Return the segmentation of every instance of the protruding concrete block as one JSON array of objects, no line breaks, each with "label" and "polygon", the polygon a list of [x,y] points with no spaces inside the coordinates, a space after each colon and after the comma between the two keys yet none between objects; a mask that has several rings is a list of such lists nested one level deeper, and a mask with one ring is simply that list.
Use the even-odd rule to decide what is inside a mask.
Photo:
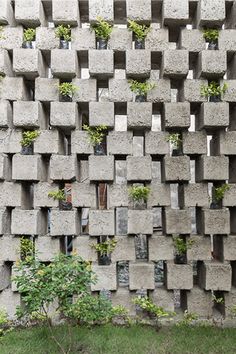
[{"label": "protruding concrete block", "polygon": [[210,237],[200,236],[202,235],[192,235],[187,239],[193,242],[189,248],[187,250],[187,257],[188,261],[196,261],[211,260],[211,242]]},{"label": "protruding concrete block", "polygon": [[90,49],[96,49],[95,32],[90,30],[90,28],[84,28],[76,27],[71,29],[72,41],[71,46],[72,50],[81,51],[87,51]]},{"label": "protruding concrete block", "polygon": [[52,129],[50,130],[40,130],[40,134],[37,138],[34,143],[34,153],[43,154],[53,154],[62,153],[62,142],[59,133],[60,132],[56,129]]},{"label": "protruding concrete block", "polygon": [[236,185],[234,184],[229,184],[229,190],[226,191],[223,198],[222,202],[224,207],[235,207],[236,205]]},{"label": "protruding concrete block", "polygon": [[91,76],[92,76],[108,77],[113,76],[114,70],[114,60],[113,56],[114,56],[113,50],[94,50],[90,49],[89,52],[89,72]]},{"label": "protruding concrete block", "polygon": [[135,157],[133,156],[127,156],[127,180],[130,181],[140,181],[151,180],[152,178],[152,172],[151,167],[152,161],[150,156]]},{"label": "protruding concrete block", "polygon": [[[158,103],[159,102],[170,102],[171,100],[171,93],[170,80],[168,79],[157,79],[159,80],[155,80],[155,82],[156,86],[151,90],[147,93],[147,101],[150,102]],[[152,79],[150,79],[150,82],[152,82]]]},{"label": "protruding concrete block", "polygon": [[98,258],[97,252],[96,251],[92,246],[94,243],[89,236],[79,236],[73,239],[73,251],[78,252],[76,253],[84,259],[84,260],[89,261],[96,262]]},{"label": "protruding concrete block", "polygon": [[151,22],[152,15],[151,14],[151,0],[127,0],[126,3],[126,10],[127,18],[128,18],[135,21],[142,22]]},{"label": "protruding concrete block", "polygon": [[164,132],[160,132],[148,131],[146,132],[145,133],[145,150],[146,154],[155,155],[164,155],[169,154],[169,144],[167,140],[168,136],[168,133]]},{"label": "protruding concrete block", "polygon": [[72,82],[74,85],[78,87],[78,89],[74,94],[72,100],[78,102],[93,102],[97,100],[97,80],[95,79],[73,79]]},{"label": "protruding concrete block", "polygon": [[89,125],[92,126],[97,126],[104,125],[110,128],[114,127],[114,103],[112,102],[90,102],[89,105]]},{"label": "protruding concrete block", "polygon": [[152,234],[153,232],[153,215],[151,210],[128,210],[128,234]]},{"label": "protruding concrete block", "polygon": [[42,214],[41,211],[37,210],[29,210],[13,209],[12,212],[11,229],[11,233],[15,235],[41,235],[45,233],[45,228],[46,224]]},{"label": "protruding concrete block", "polygon": [[154,277],[154,264],[142,263],[130,263],[129,266],[129,289],[131,290],[148,289],[152,290],[155,288]]},{"label": "protruding concrete block", "polygon": [[200,288],[196,286],[194,286],[191,290],[190,292],[186,292],[187,300],[187,308],[186,308],[189,313],[193,313],[203,318],[210,318],[212,315],[212,295],[210,291],[207,292]]},{"label": "protruding concrete block", "polygon": [[16,153],[20,153],[22,148],[20,142],[22,138],[22,132],[19,130],[7,129],[9,130],[0,130],[0,152],[15,154]]},{"label": "protruding concrete block", "polygon": [[175,307],[174,304],[174,294],[172,291],[168,291],[165,287],[161,286],[163,287],[157,287],[154,291],[150,292],[150,296],[152,300],[157,306],[161,306],[165,311],[174,312]]},{"label": "protruding concrete block", "polygon": [[73,102],[51,102],[50,121],[51,126],[66,127],[74,128],[79,125],[78,124],[78,108],[77,103]]},{"label": "protruding concrete block", "polygon": [[41,156],[37,155],[24,155],[16,154],[13,156],[12,163],[12,176],[13,180],[27,180],[25,181],[39,180],[44,177],[44,172],[42,164],[42,160]]},{"label": "protruding concrete block", "polygon": [[106,21],[113,22],[114,20],[114,7],[113,0],[107,0],[102,2],[102,4],[100,0],[90,0],[89,3],[89,22],[96,22],[98,17],[100,17],[104,19]]},{"label": "protruding concrete block", "polygon": [[53,236],[58,236],[77,235],[79,232],[79,219],[77,211],[67,211],[55,210],[51,210],[50,217],[50,235]]},{"label": "protruding concrete block", "polygon": [[114,177],[114,156],[89,156],[89,177],[90,181],[113,181]]},{"label": "protruding concrete block", "polygon": [[189,29],[185,28],[180,31],[180,37],[179,41],[180,45],[180,49],[184,49],[189,51],[190,52],[198,53],[205,49],[206,47],[206,42],[203,36],[203,32],[198,29]]},{"label": "protruding concrete block", "polygon": [[[221,96],[222,101],[231,102],[236,102],[235,92],[236,90],[236,80],[224,80],[223,83],[226,83],[227,87],[227,89],[225,93]],[[236,52],[236,49],[235,50]]]},{"label": "protruding concrete block", "polygon": [[207,180],[214,181],[227,180],[229,177],[229,162],[228,157],[222,156],[201,156],[196,165],[196,179],[198,182],[205,181],[209,181]]},{"label": "protruding concrete block", "polygon": [[27,100],[29,99],[29,95],[26,87],[24,79],[22,77],[16,78],[18,77],[4,77],[0,82],[0,98],[3,99],[12,101],[19,100]]},{"label": "protruding concrete block", "polygon": [[20,237],[15,237],[11,235],[0,236],[0,261],[6,261],[15,262],[20,256]]},{"label": "protruding concrete block", "polygon": [[117,264],[112,264],[108,266],[100,266],[96,264],[92,264],[92,270],[95,274],[97,278],[97,279],[96,283],[91,285],[91,290],[94,291],[108,290],[113,291],[117,289],[116,265]]},{"label": "protruding concrete block", "polygon": [[230,214],[228,209],[224,208],[222,209],[215,210],[211,209],[203,209],[201,212],[201,217],[200,230],[201,231],[205,234],[210,235],[217,234],[221,235],[225,235],[230,233]]},{"label": "protruding concrete block", "polygon": [[130,87],[128,81],[125,79],[115,79],[111,78],[113,79],[109,79],[109,100],[113,101],[114,102],[131,102],[133,98],[133,95],[130,89]]},{"label": "protruding concrete block", "polygon": [[146,49],[159,52],[162,51],[169,49],[169,32],[167,27],[163,28],[158,28],[155,23],[152,23],[151,26],[151,30],[147,35],[146,39],[145,40],[145,47]]},{"label": "protruding concrete block", "polygon": [[60,253],[60,242],[59,238],[54,238],[47,236],[40,236],[35,239],[35,249],[37,253],[38,257],[39,260],[43,262],[49,262]]},{"label": "protruding concrete block", "polygon": [[53,0],[52,3],[52,19],[54,23],[59,24],[63,24],[61,23],[72,25],[77,25],[80,21],[79,5],[77,0],[69,0],[71,1],[65,0]]},{"label": "protruding concrete block", "polygon": [[9,169],[10,167],[9,162],[10,162],[7,156],[8,155],[2,154],[0,154],[0,180],[2,180],[6,179],[10,177],[9,174],[10,170]]},{"label": "protruding concrete block", "polygon": [[170,187],[168,184],[160,183],[154,183],[154,182],[149,185],[150,190],[150,194],[148,198],[147,204],[148,208],[152,207],[165,206],[170,206],[171,202],[170,197]]},{"label": "protruding concrete block", "polygon": [[223,255],[224,261],[235,261],[236,247],[236,242],[235,236],[228,236],[223,238]]},{"label": "protruding concrete block", "polygon": [[229,263],[207,262],[203,262],[201,266],[200,273],[200,286],[206,290],[221,291],[230,291],[231,289],[231,283],[232,271],[231,266]]},{"label": "protruding concrete block", "polygon": [[9,76],[13,76],[11,61],[9,54],[7,50],[3,49],[0,46],[0,75],[3,76],[7,75]]},{"label": "protruding concrete block", "polygon": [[68,51],[67,49],[54,49],[52,50],[51,51],[51,65],[52,75],[55,77],[64,78],[69,79],[67,78],[72,78],[78,75],[79,68],[77,52],[73,50]]},{"label": "protruding concrete block", "polygon": [[113,29],[108,42],[108,48],[113,50],[116,52],[120,52],[120,51],[124,52],[124,51],[132,49],[132,32],[130,31],[126,28],[113,28]]},{"label": "protruding concrete block", "polygon": [[201,87],[203,86],[207,86],[207,80],[185,79],[187,80],[184,80],[183,85],[180,91],[180,95],[181,101],[196,102],[206,102],[207,100],[208,99],[201,95]]},{"label": "protruding concrete block", "polygon": [[9,288],[10,289],[6,289],[1,292],[0,293],[0,298],[1,308],[6,310],[9,319],[16,320],[16,314],[17,306],[18,308],[21,304],[21,298],[19,293],[11,292],[13,291]]},{"label": "protruding concrete block", "polygon": [[128,205],[128,189],[126,184],[111,184],[109,187],[109,193],[108,191],[109,201],[109,207],[113,208],[114,207],[127,207]]},{"label": "protruding concrete block", "polygon": [[0,183],[0,205],[4,207],[20,207],[21,205],[21,187],[22,187],[21,183],[16,183],[4,181]]},{"label": "protruding concrete block", "polygon": [[193,288],[193,272],[192,265],[182,264],[181,265],[175,264],[167,260],[166,265],[166,285],[167,289],[190,290]]},{"label": "protruding concrete block", "polygon": [[219,128],[226,127],[229,125],[229,104],[226,102],[207,102],[201,104],[200,114],[199,118],[198,127],[200,129],[204,128],[207,129],[215,129]]},{"label": "protruding concrete block", "polygon": [[221,50],[226,51],[230,53],[234,53],[236,50],[235,30],[236,29],[225,29],[220,31],[219,32],[218,44],[219,50]]},{"label": "protruding concrete block", "polygon": [[197,24],[201,26],[204,26],[210,28],[216,26],[221,26],[223,23],[225,19],[226,14],[225,5],[225,0],[200,0],[199,2],[198,0],[197,15]]},{"label": "protruding concrete block", "polygon": [[73,207],[89,207],[96,208],[96,187],[94,184],[73,182],[71,186]]},{"label": "protruding concrete block", "polygon": [[190,207],[207,207],[209,206],[208,193],[208,184],[206,183],[191,183],[180,186],[179,187],[179,202],[181,206]]},{"label": "protruding concrete block", "polygon": [[163,4],[162,11],[163,21],[164,25],[184,25],[188,23],[189,17],[189,5],[188,0],[163,0]]},{"label": "protruding concrete block", "polygon": [[188,181],[191,179],[190,172],[190,158],[187,156],[177,156],[175,157],[165,156],[163,162],[164,163],[163,170],[163,177],[166,182],[184,181]]},{"label": "protruding concrete block", "polygon": [[127,132],[118,132],[114,131],[109,133],[107,137],[107,150],[109,155],[131,155],[132,153],[133,134],[129,131]]},{"label": "protruding concrete block", "polygon": [[33,197],[34,204],[34,208],[45,207],[49,208],[50,207],[54,207],[54,208],[59,206],[59,201],[52,198],[49,198],[48,195],[49,192],[57,192],[59,189],[58,185],[54,184],[51,184],[47,182],[39,182],[34,185],[34,199]]},{"label": "protruding concrete block", "polygon": [[126,53],[126,75],[138,78],[143,78],[148,77],[150,76],[151,64],[151,54],[150,50],[138,50],[140,51],[134,50],[127,50]]},{"label": "protruding concrete block", "polygon": [[36,78],[35,82],[35,100],[45,102],[55,101],[59,101],[59,92],[58,87],[59,83],[59,79],[58,79]]},{"label": "protruding concrete block", "polygon": [[136,313],[135,309],[135,305],[133,304],[132,299],[134,298],[134,294],[131,292],[129,292],[129,289],[125,287],[119,287],[116,292],[112,292],[112,302],[113,306],[121,305],[125,307],[129,312],[129,315],[133,315],[133,317]]},{"label": "protruding concrete block", "polygon": [[[8,50],[12,50],[16,48],[21,48],[23,40],[23,27],[21,26],[11,27],[5,26],[3,31],[3,35],[0,39],[0,47],[5,49]],[[3,0],[0,4],[5,3],[7,2]],[[1,11],[0,12],[2,15]]]},{"label": "protruding concrete block", "polygon": [[134,239],[133,237],[125,236],[119,236],[121,237],[116,237],[117,243],[115,248],[111,255],[112,262],[125,261],[135,261],[135,248]]},{"label": "protruding concrete block", "polygon": [[42,27],[37,27],[36,30],[36,48],[42,51],[49,51],[55,49],[59,47],[59,40],[55,35],[55,30],[54,28]]},{"label": "protruding concrete block", "polygon": [[68,156],[60,155],[52,155],[50,161],[49,169],[50,171],[50,178],[53,180],[72,180],[76,178],[77,174],[77,160],[75,155]]},{"label": "protruding concrete block", "polygon": [[41,53],[42,52],[37,49],[27,49],[19,48],[13,50],[13,70],[16,75],[22,75],[31,80],[37,77],[37,76],[41,76],[44,77],[46,72],[46,68],[44,62],[43,57]]},{"label": "protruding concrete block", "polygon": [[114,210],[90,210],[89,215],[89,234],[92,236],[113,235],[115,234],[114,226],[115,220],[114,214]]},{"label": "protruding concrete block", "polygon": [[45,16],[44,11],[43,4],[41,0],[16,0],[15,3],[15,18],[17,22],[26,26],[34,26],[45,25]]},{"label": "protruding concrete block", "polygon": [[218,51],[205,50],[199,53],[198,66],[198,77],[201,77],[209,79],[214,79],[218,78],[223,77],[227,69],[227,59],[226,52],[217,50]]},{"label": "protruding concrete block", "polygon": [[189,127],[190,125],[190,104],[187,102],[182,102],[174,103],[176,102],[172,103],[164,103],[164,125],[166,129],[170,129],[174,128],[174,129],[178,128],[185,129]]},{"label": "protruding concrete block", "polygon": [[45,120],[45,114],[43,110],[42,104],[40,102],[26,101],[15,101],[13,104],[13,122],[14,126],[19,127],[27,127],[38,128],[44,124]]},{"label": "protruding concrete block", "polygon": [[85,131],[77,130],[77,129],[72,131],[71,140],[71,144],[72,154],[84,154],[89,155],[94,153],[94,150],[92,145],[90,142],[89,136],[87,132]]},{"label": "protruding concrete block", "polygon": [[183,153],[189,155],[206,155],[207,153],[207,135],[205,131],[197,131],[193,132],[183,132],[182,137],[182,139]]},{"label": "protruding concrete block", "polygon": [[13,10],[12,5],[10,0],[4,0],[0,2],[0,23],[3,24],[7,24],[12,23],[13,19]]},{"label": "protruding concrete block", "polygon": [[148,251],[149,257],[149,261],[169,260],[173,260],[174,256],[174,246],[173,241],[171,237],[159,236],[155,236],[157,237],[153,237],[149,238],[148,246],[149,248],[149,253]]},{"label": "protruding concrete block", "polygon": [[183,208],[182,210],[166,208],[165,210],[164,217],[164,224],[165,232],[168,234],[190,234],[191,232],[191,214],[189,209],[184,210]]},{"label": "protruding concrete block", "polygon": [[135,102],[128,102],[127,105],[127,112],[128,128],[135,129],[151,128],[152,124],[152,103],[150,102],[141,102],[143,103]]},{"label": "protruding concrete block", "polygon": [[186,50],[167,50],[163,52],[162,65],[162,72],[165,78],[166,77],[173,78],[173,79],[178,78],[184,78],[188,75],[189,67],[189,62],[188,51]]}]

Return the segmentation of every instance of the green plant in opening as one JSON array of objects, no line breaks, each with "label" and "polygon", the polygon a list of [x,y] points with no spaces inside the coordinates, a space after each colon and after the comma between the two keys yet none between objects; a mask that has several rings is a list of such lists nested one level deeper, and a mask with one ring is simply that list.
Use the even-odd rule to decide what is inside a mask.
[{"label": "green plant in opening", "polygon": [[94,25],[91,26],[92,30],[94,30],[96,38],[106,40],[108,40],[110,36],[113,29],[112,25],[111,25],[106,21],[100,17],[99,18],[98,16],[97,21]]},{"label": "green plant in opening", "polygon": [[41,133],[37,130],[33,130],[35,131],[26,131],[22,133],[23,137],[23,138],[20,142],[23,147],[27,147],[31,145],[37,138],[40,134]]},{"label": "green plant in opening", "polygon": [[163,307],[157,306],[157,305],[153,303],[153,301],[146,296],[145,297],[139,296],[134,299],[133,298],[133,303],[138,306],[143,310],[150,314],[150,315],[154,315],[156,318],[157,319],[163,317],[169,317],[174,315],[174,313],[169,312],[165,311]]},{"label": "green plant in opening", "polygon": [[223,185],[214,189],[214,200],[218,202],[219,201],[221,201],[224,197],[225,192],[229,190],[230,188],[231,187],[227,184],[223,184]]},{"label": "green plant in opening", "polygon": [[62,201],[66,200],[66,197],[64,189],[60,189],[57,191],[51,191],[48,193],[48,197],[50,198],[54,198],[52,199]]},{"label": "green plant in opening", "polygon": [[78,87],[69,82],[64,82],[59,85],[58,86],[59,91],[62,96],[73,97],[74,93],[78,90]]},{"label": "green plant in opening", "polygon": [[201,96],[208,98],[208,97],[221,96],[222,93],[223,95],[227,92],[228,86],[225,82],[221,87],[217,82],[213,81],[206,85],[202,85],[201,88]]},{"label": "green plant in opening", "polygon": [[147,202],[150,193],[150,189],[149,187],[141,186],[133,186],[129,188],[129,194],[131,198],[135,201],[142,201]]},{"label": "green plant in opening", "polygon": [[185,310],[184,313],[183,319],[177,323],[177,326],[190,326],[199,318],[197,314],[196,313],[188,312],[188,310]]},{"label": "green plant in opening", "polygon": [[33,256],[35,253],[35,247],[34,243],[31,239],[23,237],[21,237],[20,242],[20,252],[21,260],[26,260],[28,256],[29,257],[33,257]]},{"label": "green plant in opening", "polygon": [[87,125],[83,125],[83,129],[86,131],[87,131],[91,145],[95,146],[101,144],[105,135],[106,135],[107,129],[108,128],[104,125],[101,125],[97,127],[91,127]]},{"label": "green plant in opening", "polygon": [[143,82],[139,82],[135,80],[128,80],[129,85],[132,92],[133,92],[137,95],[144,95],[144,96],[151,90],[156,87],[156,85],[155,83]]},{"label": "green plant in opening", "polygon": [[25,42],[31,42],[35,40],[36,32],[37,31],[33,28],[26,28],[28,29],[24,29],[24,31],[23,38]]},{"label": "green plant in opening", "polygon": [[117,242],[118,241],[114,239],[110,239],[103,242],[95,244],[95,243],[90,246],[95,249],[100,255],[100,256],[104,256],[109,255],[113,252],[116,246]]},{"label": "green plant in opening", "polygon": [[68,42],[71,40],[71,29],[70,25],[60,25],[56,27],[55,32],[56,37],[62,40],[64,40]]},{"label": "green plant in opening", "polygon": [[186,253],[187,249],[190,249],[194,243],[194,240],[190,239],[189,239],[186,241],[180,237],[179,236],[175,236],[174,238],[173,236],[173,242],[176,250],[179,255],[184,255]]},{"label": "green plant in opening", "polygon": [[169,134],[168,138],[167,136],[167,141],[170,142],[172,146],[176,149],[180,148],[181,146],[182,141],[181,136],[179,133],[171,133],[173,134]]},{"label": "green plant in opening", "polygon": [[217,29],[204,29],[203,32],[203,36],[206,40],[207,41],[214,42],[218,40],[219,34],[219,30]]},{"label": "green plant in opening", "polygon": [[128,22],[129,26],[129,30],[133,32],[138,40],[140,41],[144,40],[147,35],[150,31],[151,30],[150,26],[143,25],[139,24],[138,23],[134,21],[129,19]]}]

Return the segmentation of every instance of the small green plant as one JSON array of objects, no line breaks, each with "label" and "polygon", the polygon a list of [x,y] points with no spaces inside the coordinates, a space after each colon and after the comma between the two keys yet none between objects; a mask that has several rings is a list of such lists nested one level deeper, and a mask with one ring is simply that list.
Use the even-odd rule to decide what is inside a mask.
[{"label": "small green plant", "polygon": [[138,306],[143,310],[147,312],[148,314],[153,315],[154,315],[156,319],[164,317],[168,317],[172,315],[173,317],[174,313],[169,312],[165,311],[163,307],[157,306],[157,305],[153,303],[153,301],[146,296],[145,297],[139,296],[134,299],[133,298],[133,303]]},{"label": "small green plant", "polygon": [[23,147],[29,147],[37,138],[40,134],[41,133],[37,130],[33,130],[35,131],[26,131],[22,133],[23,137],[23,138],[20,142]]},{"label": "small green plant", "polygon": [[128,22],[129,26],[129,30],[133,32],[138,40],[140,41],[144,40],[147,35],[150,31],[151,30],[150,26],[142,25],[141,25],[134,21],[129,19]]},{"label": "small green plant", "polygon": [[223,95],[227,92],[228,86],[225,82],[221,87],[217,82],[213,81],[208,85],[202,85],[201,88],[201,96],[208,98],[208,97],[221,96],[222,93]]},{"label": "small green plant", "polygon": [[230,188],[231,187],[227,184],[223,184],[223,185],[214,189],[214,200],[217,202],[221,201],[224,197],[225,192],[229,190]]},{"label": "small green plant", "polygon": [[36,32],[37,31],[33,28],[26,28],[28,29],[24,29],[24,33],[23,38],[25,42],[31,42],[35,40]]},{"label": "small green plant", "polygon": [[48,197],[50,198],[54,198],[52,199],[62,201],[66,200],[65,192],[64,189],[60,189],[57,191],[51,191],[48,193]]},{"label": "small green plant", "polygon": [[108,40],[110,36],[113,29],[112,25],[111,25],[106,21],[100,17],[99,18],[98,16],[97,21],[94,25],[91,26],[92,30],[94,30],[96,38],[106,40]]},{"label": "small green plant", "polygon": [[128,80],[128,82],[130,86],[131,91],[135,93],[137,95],[141,95],[145,96],[149,91],[156,87],[156,85],[155,83],[143,82],[139,82],[135,80]]},{"label": "small green plant", "polygon": [[219,30],[217,29],[204,29],[203,32],[203,36],[206,40],[207,41],[214,42],[218,40],[219,34]]},{"label": "small green plant", "polygon": [[91,145],[94,146],[101,144],[105,135],[106,135],[107,129],[108,128],[104,125],[101,125],[97,127],[91,127],[87,125],[83,125],[83,129],[88,133]]},{"label": "small green plant", "polygon": [[188,248],[189,249],[190,249],[194,243],[194,240],[190,239],[185,242],[185,240],[178,236],[174,236],[176,237],[173,237],[173,242],[176,250],[178,254],[178,255],[182,255],[186,254]]},{"label": "small green plant", "polygon": [[224,304],[224,298],[222,297],[216,297],[213,293],[212,295],[212,302],[216,304]]},{"label": "small green plant", "polygon": [[59,85],[58,86],[59,91],[62,96],[73,97],[74,93],[78,90],[78,87],[69,82],[64,82]]},{"label": "small green plant", "polygon": [[71,40],[71,29],[70,25],[60,25],[56,27],[55,32],[56,37],[62,40],[64,40],[68,42]]},{"label": "small green plant", "polygon": [[182,141],[181,136],[179,133],[171,133],[173,134],[169,134],[168,138],[167,136],[167,141],[170,142],[172,146],[176,149],[180,148],[181,146]]},{"label": "small green plant", "polygon": [[5,310],[1,309],[0,310],[0,337],[4,336],[7,333],[13,329],[11,328],[10,327],[10,321],[8,320],[7,313]]},{"label": "small green plant", "polygon": [[129,194],[131,198],[135,201],[142,201],[147,202],[149,194],[150,194],[150,188],[143,186],[132,186],[129,190]]},{"label": "small green plant", "polygon": [[34,243],[31,239],[23,237],[21,237],[20,242],[20,252],[21,260],[26,260],[28,256],[29,257],[33,257],[33,256],[35,253],[35,247]]},{"label": "small green plant", "polygon": [[185,310],[184,313],[183,319],[177,323],[177,326],[182,326],[186,327],[190,326],[199,318],[197,314],[189,312],[187,311],[189,310]]},{"label": "small green plant", "polygon": [[100,243],[94,244],[96,243],[92,244],[91,243],[91,247],[95,249],[100,255],[100,256],[104,256],[109,255],[112,253],[116,246],[117,242],[117,240],[113,239],[109,239],[105,241]]}]

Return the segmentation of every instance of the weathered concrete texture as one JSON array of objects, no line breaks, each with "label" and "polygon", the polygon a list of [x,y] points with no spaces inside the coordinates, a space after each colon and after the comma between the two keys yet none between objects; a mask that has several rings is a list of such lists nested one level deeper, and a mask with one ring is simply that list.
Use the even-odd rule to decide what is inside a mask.
[{"label": "weathered concrete texture", "polygon": [[111,258],[112,262],[125,261],[135,261],[135,254],[134,239],[133,237],[125,236],[119,236],[121,237],[116,237],[117,243],[115,248],[113,252],[112,253]]},{"label": "weathered concrete texture", "polygon": [[151,162],[151,157],[147,156],[142,157],[138,157],[128,156],[127,159],[127,180],[130,181],[141,181],[150,180],[152,179]]},{"label": "weathered concrete texture", "polygon": [[215,129],[229,126],[229,104],[225,102],[209,102],[205,103],[202,103],[200,111],[199,121],[198,125],[200,130],[201,129],[203,128],[208,129],[208,128]]},{"label": "weathered concrete texture", "polygon": [[110,128],[114,127],[114,103],[110,102],[90,102],[89,105],[89,125],[91,126],[95,126],[104,125]]},{"label": "weathered concrete texture", "polygon": [[212,290],[216,291],[219,290],[226,291],[230,291],[231,289],[231,282],[232,272],[231,265],[228,263],[220,263],[214,262],[216,263],[208,262],[203,262],[201,266],[200,273],[200,286],[206,290]]},{"label": "weathered concrete texture", "polygon": [[190,104],[186,102],[184,103],[180,102],[182,103],[165,103],[164,106],[164,125],[166,129],[177,128],[188,128],[190,125]]},{"label": "weathered concrete texture", "polygon": [[149,128],[150,130],[152,123],[152,103],[148,102],[141,102],[143,103],[135,102],[128,102],[127,107],[127,112],[128,128],[131,129],[138,129]]},{"label": "weathered concrete texture", "polygon": [[229,177],[229,162],[228,157],[222,156],[201,156],[198,161],[197,159],[196,170],[196,180],[200,182],[209,180],[213,181],[222,180],[227,180]]},{"label": "weathered concrete texture", "polygon": [[153,216],[151,210],[129,210],[128,213],[128,233],[131,234],[139,234],[137,233],[152,234],[153,232]]},{"label": "weathered concrete texture", "polygon": [[187,309],[189,313],[194,313],[198,315],[199,317],[204,318],[210,318],[212,315],[212,296],[210,291],[205,291],[202,289],[196,286],[195,285],[191,291],[186,293],[187,297]]},{"label": "weathered concrete texture", "polygon": [[92,284],[91,286],[91,290],[94,291],[100,291],[105,289],[108,290],[113,291],[117,289],[116,269],[116,265],[115,263],[108,266],[100,266],[94,263],[92,266],[92,270],[95,274],[97,278],[97,280],[96,284]]},{"label": "weathered concrete texture", "polygon": [[194,132],[184,132],[182,136],[182,139],[183,153],[189,155],[206,155],[207,153],[207,135],[205,131],[198,131]]},{"label": "weathered concrete texture", "polygon": [[94,184],[73,182],[72,187],[72,198],[73,206],[78,207],[89,207],[96,208],[96,188]]},{"label": "weathered concrete texture", "polygon": [[46,236],[40,236],[35,239],[35,249],[38,255],[39,260],[43,262],[49,262],[60,253],[60,243],[59,238],[53,238]]},{"label": "weathered concrete texture", "polygon": [[136,52],[138,51],[132,50],[127,50],[126,53],[126,72],[127,76],[131,76],[137,78],[145,78],[150,76],[151,64],[151,54],[150,50],[143,50]]},{"label": "weathered concrete texture", "polygon": [[78,25],[79,19],[79,5],[77,1],[78,0],[70,0],[70,3],[66,0],[53,0],[52,3],[52,18],[54,23],[59,24],[63,23],[73,25]]},{"label": "weathered concrete texture", "polygon": [[162,11],[163,21],[165,25],[183,25],[187,23],[188,23],[189,13],[189,7],[188,0],[163,0],[163,6]]},{"label": "weathered concrete texture", "polygon": [[203,209],[201,212],[201,216],[200,231],[201,229],[204,234],[212,235],[213,234],[221,234],[225,235],[230,233],[230,214],[228,208],[223,208],[225,209],[213,210],[207,209]]},{"label": "weathered concrete texture", "polygon": [[199,235],[191,235],[191,237],[187,240],[191,240],[189,241],[193,243],[191,245],[187,250],[187,257],[188,261],[196,261],[211,260],[211,242],[210,237],[207,237]]},{"label": "weathered concrete texture", "polygon": [[205,182],[205,184],[201,183],[189,183],[191,184],[186,184],[179,187],[179,201],[181,206],[190,207],[196,207],[194,206],[201,207],[208,207],[209,205],[208,192],[208,186]]},{"label": "weathered concrete texture", "polygon": [[179,156],[173,157],[165,156],[163,162],[164,162],[163,171],[163,179],[167,182],[189,181],[191,179],[190,172],[190,160],[188,156]]},{"label": "weathered concrete texture", "polygon": [[155,237],[151,237],[148,244],[149,248],[149,259],[150,261],[169,260],[173,260],[174,256],[174,245],[171,237],[159,236]]},{"label": "weathered concrete texture", "polygon": [[167,77],[175,79],[185,78],[187,76],[189,68],[189,64],[188,51],[186,50],[167,50],[163,52],[162,65],[162,71],[164,76]]},{"label": "weathered concrete texture", "polygon": [[172,291],[169,291],[163,287],[157,287],[155,290],[150,292],[150,296],[153,301],[157,306],[161,306],[162,307],[167,311],[174,312],[174,295]]},{"label": "weathered concrete texture", "polygon": [[144,289],[149,289],[151,290],[155,288],[154,279],[154,265],[151,263],[130,263],[129,268],[130,277],[129,288],[131,290],[135,290],[143,288]]},{"label": "weathered concrete texture", "polygon": [[186,209],[187,210],[182,210],[166,208],[165,211],[164,217],[165,225],[165,230],[167,234],[190,234],[191,232],[191,217],[190,210]]},{"label": "weathered concrete texture", "polygon": [[193,273],[192,266],[190,265],[180,264],[182,265],[173,264],[173,263],[169,261],[167,262],[166,263],[166,286],[168,290],[180,289],[191,290],[193,287]]},{"label": "weathered concrete texture", "polygon": [[202,78],[212,79],[221,77],[225,74],[227,67],[227,61],[226,52],[222,51],[211,51],[205,50],[200,53],[199,52],[198,71],[198,77],[204,77]]},{"label": "weathered concrete texture", "polygon": [[113,54],[114,56],[113,50],[103,50],[99,51],[91,49],[89,51],[89,71],[91,76],[102,76],[102,77],[106,76],[108,77],[113,76],[114,68],[114,61]]},{"label": "weathered concrete texture", "polygon": [[205,26],[209,28],[212,26],[222,25],[223,22],[225,18],[226,13],[225,12],[225,1],[223,0],[200,0],[199,2],[198,0],[197,17],[197,21],[200,26]]},{"label": "weathered concrete texture", "polygon": [[92,236],[96,236],[105,235],[103,236],[110,235],[114,235],[115,233],[115,229],[114,224],[115,220],[114,215],[114,210],[90,210],[89,215],[90,226],[89,229],[89,234]]},{"label": "weathered concrete texture", "polygon": [[61,236],[74,235],[78,234],[79,230],[79,219],[78,212],[76,211],[66,211],[52,210],[50,214],[50,235],[53,236]]},{"label": "weathered concrete texture", "polygon": [[92,181],[113,181],[114,177],[114,156],[89,156],[89,179]]},{"label": "weathered concrete texture", "polygon": [[50,122],[53,127],[55,126],[60,127],[69,127],[74,128],[79,125],[78,124],[78,108],[76,103],[72,102],[51,102],[50,118]]}]

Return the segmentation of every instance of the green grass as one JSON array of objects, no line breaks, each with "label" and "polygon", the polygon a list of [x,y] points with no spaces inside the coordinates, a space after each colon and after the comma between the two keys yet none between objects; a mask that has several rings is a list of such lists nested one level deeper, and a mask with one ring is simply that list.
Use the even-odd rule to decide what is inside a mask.
[{"label": "green grass", "polygon": [[[109,325],[90,329],[83,327],[72,327],[72,333],[74,344],[71,353],[92,354],[194,354],[236,354],[236,328],[224,329],[205,327],[186,328],[182,327],[163,328],[158,332],[152,328],[138,326],[134,326],[130,328],[116,327]],[[50,336],[47,329],[43,327],[20,330],[13,330],[0,340],[0,354],[56,354],[60,352],[51,340]],[[66,327],[60,326],[55,329],[56,336],[66,346],[68,339],[66,336]]]}]

